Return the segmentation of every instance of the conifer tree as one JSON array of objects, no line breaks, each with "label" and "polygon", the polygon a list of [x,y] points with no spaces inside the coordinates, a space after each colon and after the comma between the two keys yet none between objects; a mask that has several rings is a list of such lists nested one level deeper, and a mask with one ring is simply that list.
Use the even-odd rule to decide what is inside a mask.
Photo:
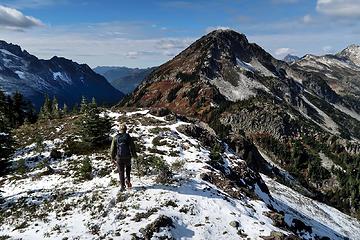
[{"label": "conifer tree", "polygon": [[10,124],[8,114],[8,102],[7,102],[5,94],[0,90],[0,132],[5,132],[10,126]]},{"label": "conifer tree", "polygon": [[0,176],[2,176],[6,171],[9,164],[9,157],[13,152],[14,150],[13,145],[14,143],[10,133],[2,132],[0,132]]},{"label": "conifer tree", "polygon": [[25,120],[32,123],[36,121],[37,116],[35,111],[31,103],[25,100],[25,99],[21,93],[17,92],[13,96],[7,95],[0,90],[0,132],[4,132],[6,128],[7,129],[18,127],[23,124]]},{"label": "conifer tree", "polygon": [[68,105],[67,107],[66,103],[64,103],[63,106],[61,113],[62,113],[62,116],[64,116],[68,114]]},{"label": "conifer tree", "polygon": [[94,98],[93,96],[92,101],[89,107],[90,107],[90,109],[98,108],[97,107],[97,103],[95,97]]},{"label": "conifer tree", "polygon": [[52,102],[49,97],[48,94],[45,94],[44,104],[43,105],[40,110],[40,118],[45,119],[50,119],[52,114]]},{"label": "conifer tree", "polygon": [[87,100],[85,96],[82,96],[82,98],[80,106],[80,113],[85,113],[87,112],[89,108]]},{"label": "conifer tree", "polygon": [[60,119],[60,112],[58,102],[56,96],[53,97],[52,106],[52,115],[51,113],[52,118],[58,119],[59,117]]},{"label": "conifer tree", "polygon": [[78,114],[79,112],[79,105],[76,103],[75,103],[72,108],[71,113],[74,114]]},{"label": "conifer tree", "polygon": [[15,125],[15,115],[13,109],[13,100],[11,96],[9,95],[7,95],[6,98],[6,105],[7,103],[6,110],[5,109],[7,117],[9,124],[9,126],[14,127]]},{"label": "conifer tree", "polygon": [[98,108],[93,108],[95,109],[91,109],[85,113],[77,124],[78,126],[78,132],[81,137],[82,141],[89,144],[90,146],[95,147],[101,145],[107,141],[112,125],[109,117],[105,115],[104,117],[100,117]]},{"label": "conifer tree", "polygon": [[12,100],[13,98],[13,105],[14,121],[14,125],[15,127],[19,126],[23,123],[25,119],[26,109],[26,103],[23,98],[22,94],[21,94],[18,92],[17,92],[13,95]]}]

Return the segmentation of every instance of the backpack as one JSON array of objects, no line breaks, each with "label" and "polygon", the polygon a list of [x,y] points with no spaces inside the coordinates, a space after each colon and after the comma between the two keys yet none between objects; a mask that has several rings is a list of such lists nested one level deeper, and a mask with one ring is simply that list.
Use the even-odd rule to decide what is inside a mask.
[{"label": "backpack", "polygon": [[119,134],[117,137],[117,156],[119,159],[130,158],[131,158],[130,145],[130,136],[127,134]]}]

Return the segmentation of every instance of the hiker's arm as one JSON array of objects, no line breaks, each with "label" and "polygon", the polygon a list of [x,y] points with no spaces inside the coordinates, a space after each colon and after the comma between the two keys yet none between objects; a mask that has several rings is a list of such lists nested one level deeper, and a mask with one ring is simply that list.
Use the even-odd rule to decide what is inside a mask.
[{"label": "hiker's arm", "polygon": [[133,138],[131,138],[130,141],[130,147],[131,155],[133,158],[137,158],[137,156],[135,144],[133,140]]},{"label": "hiker's arm", "polygon": [[112,140],[110,151],[110,155],[111,159],[114,163],[115,160],[117,146],[116,148],[116,137],[114,136]]}]

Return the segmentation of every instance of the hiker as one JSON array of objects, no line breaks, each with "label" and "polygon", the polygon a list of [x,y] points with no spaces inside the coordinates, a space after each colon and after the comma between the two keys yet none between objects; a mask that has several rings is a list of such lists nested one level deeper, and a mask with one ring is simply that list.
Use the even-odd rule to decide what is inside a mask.
[{"label": "hiker", "polygon": [[[113,163],[117,166],[119,174],[120,182],[120,191],[125,191],[125,183],[128,189],[132,187],[130,179],[131,165],[131,158],[136,158],[137,156],[133,139],[127,132],[127,128],[125,124],[121,124],[119,129],[119,133],[115,136],[113,138],[110,151],[111,155],[111,159]],[[125,182],[124,169],[126,173],[126,180]]]}]

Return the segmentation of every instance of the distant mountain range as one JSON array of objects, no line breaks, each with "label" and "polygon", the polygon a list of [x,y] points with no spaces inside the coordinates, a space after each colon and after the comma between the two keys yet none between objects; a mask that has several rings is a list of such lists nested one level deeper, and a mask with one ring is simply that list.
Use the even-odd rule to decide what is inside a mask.
[{"label": "distant mountain range", "polygon": [[0,41],[0,88],[8,94],[18,91],[34,104],[37,109],[41,106],[44,100],[44,95],[47,94],[51,97],[56,96],[61,104],[66,103],[70,106],[76,103],[80,103],[81,97],[85,95],[90,101],[93,96],[100,103],[112,104],[120,100],[125,95],[117,90],[108,83],[104,77],[96,73],[86,64],[79,64],[65,58],[55,56],[49,60],[43,60],[36,57],[23,50],[18,46],[4,41]]},{"label": "distant mountain range", "polygon": [[[155,69],[135,90],[130,96],[120,103],[119,107],[124,106],[158,108],[166,108],[181,115],[198,119],[207,123],[257,171],[274,176],[311,197],[321,200],[355,216],[359,216],[357,190],[360,185],[352,176],[360,176],[358,157],[360,153],[360,67],[359,63],[360,47],[353,45],[348,47],[338,54],[321,56],[307,55],[290,63],[276,59],[255,43],[249,43],[245,35],[229,30],[216,30],[199,39],[171,60]],[[335,169],[348,169],[340,172]]]},{"label": "distant mountain range", "polygon": [[[159,230],[170,234],[172,230],[181,236],[226,239],[246,238],[283,239],[355,239],[359,236],[360,196],[360,47],[353,44],[337,54],[318,56],[308,54],[302,57],[288,56],[284,61],[276,59],[255,43],[250,43],[245,35],[231,30],[215,30],[200,38],[172,59],[159,67],[146,69],[131,69],[123,67],[96,67],[95,71],[105,76],[101,76],[85,65],[80,65],[64,58],[55,57],[49,60],[40,60],[15,45],[2,42],[0,46],[0,86],[7,92],[20,91],[40,105],[43,93],[58,96],[59,100],[75,102],[83,95],[110,103],[122,98],[123,94],[111,86],[109,82],[129,94],[110,110],[105,110],[115,123],[120,120],[129,124],[131,133],[141,137],[135,139],[146,168],[158,163],[162,166],[158,176],[169,175],[168,185],[163,188],[154,175],[144,176],[146,185],[139,190],[146,197],[139,198],[137,193],[123,197],[111,182],[115,175],[103,160],[107,158],[106,151],[94,149],[88,156],[93,166],[91,174],[95,183],[102,181],[105,185],[95,186],[102,195],[94,203],[100,207],[86,208],[94,192],[83,191],[91,182],[74,182],[75,175],[62,173],[69,170],[68,160],[78,164],[87,155],[61,154],[71,148],[72,141],[66,141],[69,134],[73,134],[72,126],[75,120],[72,116],[44,126],[29,126],[18,130],[17,140],[28,143],[17,150],[11,162],[24,160],[34,166],[35,161],[46,161],[55,166],[52,172],[38,167],[31,169],[29,181],[22,178],[13,182],[13,175],[3,181],[6,186],[4,206],[13,209],[13,185],[20,186],[21,193],[47,204],[39,216],[54,216],[60,205],[52,191],[60,187],[69,198],[74,196],[72,185],[77,184],[76,194],[81,190],[77,204],[72,204],[73,209],[63,207],[63,219],[55,218],[71,229],[74,223],[72,217],[81,211],[86,215],[102,216],[101,222],[97,217],[85,219],[81,234],[93,234],[104,237],[120,236],[125,239],[140,236],[145,238],[171,236],[158,234]],[[16,198],[23,208],[4,218],[6,233],[34,233],[34,226],[39,228],[41,236],[50,236],[40,230],[54,224],[34,225],[30,218],[35,210]],[[45,152],[60,153],[59,160],[49,161],[48,155],[34,150],[33,140],[28,135],[29,129],[42,132],[46,141]],[[45,181],[56,179],[56,173],[65,179],[46,192],[33,191],[32,186],[43,186]],[[209,206],[217,211],[209,216]],[[157,234],[149,237],[144,235],[149,231]],[[142,186],[144,182],[135,180],[134,184]],[[18,211],[29,214],[19,218]],[[159,194],[165,195],[164,201],[159,201]],[[115,222],[121,227],[113,232]],[[154,206],[148,210],[149,200]],[[131,209],[124,216],[123,209]],[[165,215],[155,219],[155,214]],[[63,189],[64,183],[71,186]],[[128,108],[137,110],[130,113]],[[57,128],[63,129],[54,134]]]},{"label": "distant mountain range", "polygon": [[293,55],[289,54],[287,55],[283,58],[283,62],[284,61],[288,63],[292,63],[297,61],[301,58],[300,57]]},{"label": "distant mountain range", "polygon": [[93,69],[96,73],[103,75],[109,82],[113,86],[117,89],[125,93],[126,94],[130,93],[149,75],[156,67],[142,69],[140,68],[115,67],[104,66],[100,66]]}]

